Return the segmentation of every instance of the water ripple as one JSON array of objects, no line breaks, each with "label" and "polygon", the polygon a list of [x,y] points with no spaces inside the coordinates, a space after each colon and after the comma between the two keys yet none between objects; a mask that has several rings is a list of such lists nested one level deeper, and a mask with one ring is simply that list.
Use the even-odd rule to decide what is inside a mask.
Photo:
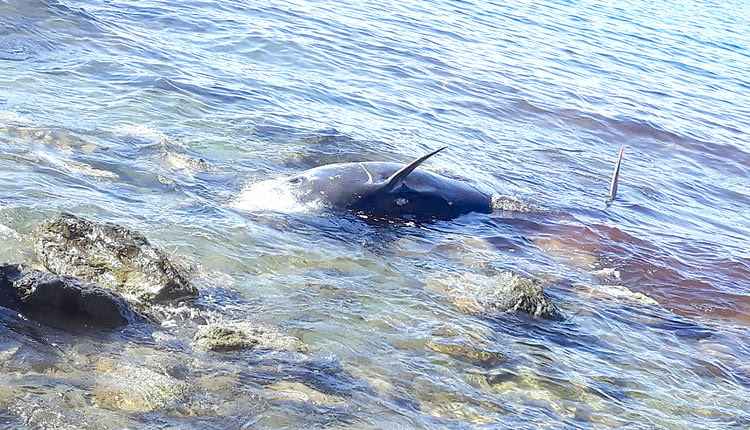
[{"label": "water ripple", "polygon": [[[31,258],[29,235],[42,220],[62,210],[133,226],[192,265],[204,291],[232,291],[217,307],[232,308],[243,321],[288,329],[314,351],[305,357],[263,353],[232,356],[195,355],[177,328],[133,329],[101,339],[48,333],[57,346],[46,345],[39,330],[0,309],[1,362],[0,428],[73,426],[128,427],[258,427],[353,426],[359,428],[588,427],[741,428],[750,422],[747,325],[750,321],[750,257],[746,248],[750,217],[748,129],[750,46],[747,2],[547,1],[490,2],[425,0],[365,2],[283,0],[266,2],[192,0],[187,2],[12,0],[0,3],[0,231],[0,261]],[[442,144],[450,147],[425,167],[496,194],[499,212],[431,224],[368,225],[359,219],[298,206],[290,193],[271,187],[275,180],[321,164],[357,161],[404,162]],[[515,313],[465,312],[468,299],[496,297],[501,273],[541,285],[564,319],[550,322]],[[602,206],[617,148],[626,145],[618,198],[607,210]],[[457,279],[452,297],[429,286]],[[159,389],[168,390],[167,401],[153,401]]]}]

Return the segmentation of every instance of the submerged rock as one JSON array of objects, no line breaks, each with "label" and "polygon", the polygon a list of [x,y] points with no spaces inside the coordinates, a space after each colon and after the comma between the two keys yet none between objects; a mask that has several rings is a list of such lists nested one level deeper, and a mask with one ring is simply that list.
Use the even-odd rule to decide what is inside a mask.
[{"label": "submerged rock", "polygon": [[317,405],[330,406],[343,405],[347,402],[341,397],[324,393],[299,382],[282,380],[266,388],[275,393],[276,400],[306,403],[312,403]]},{"label": "submerged rock", "polygon": [[94,406],[111,410],[117,410],[138,413],[178,409],[189,402],[192,392],[189,384],[144,366],[140,366],[119,362],[110,362],[103,360],[96,364],[95,369],[101,378],[91,394],[91,401]]},{"label": "submerged rock", "polygon": [[431,350],[486,368],[493,367],[507,360],[508,356],[504,353],[492,350],[492,349],[468,343],[459,343],[433,340],[427,343],[427,347]]},{"label": "submerged rock", "polygon": [[520,311],[534,316],[552,319],[559,319],[563,317],[545,294],[541,283],[532,279],[525,278],[509,272],[501,272],[493,276],[474,274],[450,275],[428,281],[428,287],[434,288],[446,294],[454,306],[465,313],[480,315],[490,315],[514,311]]},{"label": "submerged rock", "polygon": [[200,326],[194,336],[195,343],[200,349],[222,352],[256,348],[278,350],[291,350],[301,352],[307,351],[306,346],[296,337],[285,335],[271,328],[254,325],[246,322],[216,322]]},{"label": "submerged rock", "polygon": [[11,385],[10,381],[17,381],[18,375],[31,372],[38,373],[44,373],[54,366],[60,360],[59,349],[44,342],[48,335],[48,331],[35,322],[30,320],[14,309],[0,307],[0,410],[3,410],[4,397],[3,388],[7,389],[4,394],[9,394]]},{"label": "submerged rock", "polygon": [[62,214],[57,217],[44,223],[37,231],[34,238],[34,248],[38,258],[45,267],[53,273],[78,277],[95,284],[109,288],[127,297],[134,297],[140,301],[151,302],[169,301],[197,297],[198,291],[158,248],[152,246],[142,234],[129,228],[109,223],[94,222],[68,214]]},{"label": "submerged rock", "polygon": [[135,321],[137,315],[130,307],[127,301],[107,289],[85,283],[71,277],[56,275],[10,265],[2,265],[0,269],[0,305],[17,310],[32,318],[49,325],[64,328],[71,324],[113,328]]},{"label": "submerged rock", "polygon": [[467,328],[460,326],[455,326],[445,325],[432,332],[432,337],[425,345],[428,349],[474,365],[486,368],[493,368],[508,360],[508,356],[497,349],[498,345],[493,341],[488,339],[492,336],[488,334],[483,336],[480,330],[475,327]]}]

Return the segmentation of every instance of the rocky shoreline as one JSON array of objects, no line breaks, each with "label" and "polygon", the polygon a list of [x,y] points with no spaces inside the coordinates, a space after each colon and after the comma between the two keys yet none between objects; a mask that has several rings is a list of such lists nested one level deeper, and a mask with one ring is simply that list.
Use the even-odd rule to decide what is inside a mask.
[{"label": "rocky shoreline", "polygon": [[306,351],[305,347],[298,339],[278,333],[272,328],[256,326],[244,321],[233,321],[231,316],[222,314],[221,310],[204,306],[198,302],[199,292],[182,270],[172,263],[163,251],[153,246],[140,232],[116,224],[96,222],[64,213],[43,223],[32,236],[37,260],[31,264],[45,268],[47,272],[30,267],[26,264],[7,264],[0,266],[0,306],[15,310],[35,321],[61,330],[86,328],[95,330],[110,329],[137,322],[159,325],[165,323],[169,316],[190,320],[188,325],[194,326],[194,344],[207,350],[220,351],[260,348]]},{"label": "rocky shoreline", "polygon": [[[170,419],[205,417],[238,416],[258,403],[276,405],[283,411],[269,419],[277,420],[289,414],[313,415],[316,420],[347,422],[355,415],[350,408],[354,397],[386,397],[417,408],[425,400],[394,391],[384,382],[357,377],[357,369],[346,370],[337,360],[307,345],[301,338],[268,325],[257,324],[245,313],[223,308],[222,301],[206,298],[216,292],[201,291],[190,280],[191,276],[139,232],[120,225],[92,221],[66,213],[42,223],[31,236],[36,257],[35,261],[0,265],[0,348],[7,363],[2,366],[7,376],[21,382],[36,375],[56,384],[42,394],[38,402],[57,401],[55,394],[72,390],[84,393],[80,407],[88,414],[107,414],[106,418],[92,418],[104,428],[121,427],[154,420],[153,413],[169,415]],[[543,292],[541,285],[516,280],[502,288],[513,290],[511,296],[491,286],[493,279],[450,278],[428,282],[427,287],[447,296],[446,301],[461,312],[481,316],[516,311],[549,319],[560,319],[559,313]],[[509,359],[490,345],[475,344],[450,331],[425,344],[425,350],[486,367]],[[27,424],[86,420],[73,407],[66,409],[66,416],[54,419],[40,411],[39,415],[29,416],[28,408],[11,388],[0,392],[0,410],[7,410]],[[247,300],[231,291],[223,291],[224,301],[242,304]]]},{"label": "rocky shoreline", "polygon": [[[172,263],[163,251],[153,245],[138,231],[120,225],[91,221],[71,214],[63,213],[45,222],[33,233],[33,246],[37,259],[30,263],[0,265],[0,305],[41,318],[58,326],[64,322],[78,322],[92,327],[113,328],[135,321],[162,322],[159,309],[176,303],[191,308],[195,320],[207,320],[200,314],[208,312],[196,303],[200,293],[182,270]],[[502,288],[492,286],[486,281],[450,276],[439,281],[430,280],[427,285],[445,293],[451,303],[463,312],[471,314],[496,314],[511,311],[518,311],[549,319],[562,319],[561,315],[538,283],[508,274],[514,282],[501,282]],[[242,324],[233,324],[229,320],[226,328],[212,327],[198,330],[199,343],[209,345],[209,349],[231,350],[268,343],[254,340],[243,331]],[[211,336],[225,337],[221,339],[207,339]],[[35,269],[31,265],[43,268],[46,272]],[[251,329],[244,331],[254,333],[259,331]],[[236,346],[228,339],[236,339]]]}]

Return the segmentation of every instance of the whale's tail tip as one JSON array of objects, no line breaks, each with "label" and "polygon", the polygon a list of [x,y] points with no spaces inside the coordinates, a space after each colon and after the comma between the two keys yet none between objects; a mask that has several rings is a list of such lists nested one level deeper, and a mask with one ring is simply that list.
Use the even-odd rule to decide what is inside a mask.
[{"label": "whale's tail tip", "polygon": [[613,202],[616,196],[621,162],[623,157],[624,149],[625,145],[621,145],[611,180],[608,196],[604,203],[608,206]]}]

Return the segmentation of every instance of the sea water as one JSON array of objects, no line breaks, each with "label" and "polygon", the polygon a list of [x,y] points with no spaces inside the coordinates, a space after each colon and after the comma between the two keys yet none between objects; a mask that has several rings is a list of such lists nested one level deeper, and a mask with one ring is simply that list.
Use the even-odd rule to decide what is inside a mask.
[{"label": "sea water", "polygon": [[[18,333],[3,325],[0,347],[0,428],[531,428],[747,428],[750,424],[750,240],[750,74],[750,5],[742,1],[449,1],[445,0],[367,1],[108,1],[0,0],[0,262],[32,262],[31,235],[43,220],[62,212],[134,227],[188,268],[207,301],[248,324],[261,324],[302,340],[309,352],[200,353],[175,332],[175,324],[86,335],[43,331]],[[326,163],[358,161],[405,162],[443,145],[450,147],[424,167],[499,196],[506,210],[426,224],[373,225],[354,216],[300,206],[277,180]],[[563,318],[551,321],[518,312],[493,312],[492,299],[520,281],[541,285]],[[626,145],[618,196],[608,208],[604,203],[619,146]]]}]

